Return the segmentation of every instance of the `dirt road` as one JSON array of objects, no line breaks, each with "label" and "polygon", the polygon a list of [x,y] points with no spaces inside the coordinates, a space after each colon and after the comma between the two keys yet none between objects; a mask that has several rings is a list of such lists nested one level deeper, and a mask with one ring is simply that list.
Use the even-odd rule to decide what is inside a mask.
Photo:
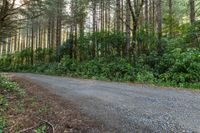
[{"label": "dirt road", "polygon": [[112,83],[100,81],[89,80],[85,80],[52,76],[48,76],[31,74],[12,74],[18,77],[22,77],[30,80],[36,83],[49,89],[53,93],[65,98],[77,104],[81,112],[96,120],[100,121],[105,124],[108,129],[112,132],[113,131],[122,133],[135,132],[152,132],[156,133],[165,132],[195,132],[200,133],[200,93],[185,90],[169,89],[164,89],[144,86],[134,85],[130,85],[123,83]]}]

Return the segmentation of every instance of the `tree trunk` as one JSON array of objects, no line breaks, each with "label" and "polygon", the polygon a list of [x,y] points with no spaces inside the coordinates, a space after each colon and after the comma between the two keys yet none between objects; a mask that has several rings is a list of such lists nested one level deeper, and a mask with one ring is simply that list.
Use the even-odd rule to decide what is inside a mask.
[{"label": "tree trunk", "polygon": [[[31,65],[33,65],[34,62],[33,62],[33,58],[34,58],[34,25],[32,21],[32,28],[31,29],[32,30],[32,39],[31,39]],[[32,20],[33,21],[33,20]]]},{"label": "tree trunk", "polygon": [[190,10],[190,22],[192,25],[195,21],[195,1],[193,0],[189,0]]},{"label": "tree trunk", "polygon": [[126,55],[129,56],[130,55],[129,51],[130,53],[130,41],[131,43],[130,36],[130,24],[131,20],[130,15],[130,11],[129,6],[127,1],[126,4]]},{"label": "tree trunk", "polygon": [[157,22],[157,37],[158,39],[157,44],[157,48],[158,54],[161,54],[162,50],[162,45],[161,47],[162,43],[161,45],[162,31],[162,13],[161,0],[157,0],[156,7],[157,5],[157,20],[156,18]]},{"label": "tree trunk", "polygon": [[95,50],[96,44],[96,39],[95,35],[96,29],[96,0],[93,0],[93,36],[92,49],[92,57],[95,58],[96,54],[96,48]]},{"label": "tree trunk", "polygon": [[171,39],[172,37],[172,33],[173,35],[172,30],[172,25],[173,27],[172,21],[173,17],[172,19],[173,15],[172,17],[173,14],[172,9],[172,0],[169,0],[169,22],[170,20],[169,25],[169,35]]},{"label": "tree trunk", "polygon": [[[116,32],[118,35],[121,29],[120,20],[121,15],[120,12],[120,6],[121,8],[120,3],[121,5],[120,0],[116,0]],[[118,38],[116,38],[117,40],[116,39],[117,45],[116,43],[117,49],[117,54],[119,57],[121,52],[120,49],[120,45],[119,47],[120,44],[118,40]]]},{"label": "tree trunk", "polygon": [[62,28],[62,24],[61,26],[62,22],[62,0],[58,0],[57,5],[57,18],[56,33],[56,54],[58,58],[57,61],[61,60],[59,58],[59,53],[60,55],[59,50],[59,46],[61,45],[61,41],[62,31],[61,32]]}]

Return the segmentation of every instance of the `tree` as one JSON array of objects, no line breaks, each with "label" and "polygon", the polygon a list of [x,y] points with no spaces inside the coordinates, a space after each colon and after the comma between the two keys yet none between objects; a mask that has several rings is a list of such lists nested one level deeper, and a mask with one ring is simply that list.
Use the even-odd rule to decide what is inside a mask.
[{"label": "tree", "polygon": [[173,22],[172,18],[173,20],[172,16],[173,17],[172,4],[172,0],[169,0],[169,34],[172,39],[172,31],[173,25],[172,22],[173,24],[172,20]]},{"label": "tree", "polygon": [[189,0],[190,10],[190,23],[193,24],[194,24],[195,20],[195,1],[193,0]]},{"label": "tree", "polygon": [[[56,10],[57,10],[56,13],[57,11],[56,16],[56,25],[57,23],[56,28],[56,53],[57,57],[59,57],[59,46],[61,45],[61,41],[62,31],[62,17],[63,3],[64,5],[63,0],[58,0],[56,3],[56,7],[57,5]],[[60,59],[59,58],[57,59],[59,62]]]},{"label": "tree", "polygon": [[130,49],[131,43],[130,45],[131,39],[130,40],[131,35],[130,37],[131,28],[130,30],[131,25],[130,22],[131,24],[130,11],[128,2],[126,2],[126,55],[129,56],[130,56]]},{"label": "tree", "polygon": [[[96,0],[92,0],[92,7],[93,21],[93,34],[95,34],[96,30],[96,24],[97,26],[96,17]],[[94,59],[96,55],[96,48],[95,50],[96,44],[96,38],[97,37],[93,36],[92,50],[92,55]]]},{"label": "tree", "polygon": [[[127,0],[127,3],[129,7],[132,18],[133,23],[132,24],[132,34],[133,38],[132,40],[133,50],[135,50],[131,52],[135,53],[136,52],[137,38],[137,31],[139,23],[138,24],[139,20],[139,19],[141,12],[142,9],[144,4],[144,0],[141,0],[139,4],[139,1],[134,3],[134,8],[133,8],[131,0]],[[136,55],[134,54],[134,64],[136,61],[136,57],[135,57]]]},{"label": "tree", "polygon": [[0,2],[0,42],[6,39],[7,38],[13,36],[16,31],[18,27],[19,21],[20,21],[17,15],[21,7],[25,5],[25,3],[17,7],[15,7],[15,0],[4,0]]},{"label": "tree", "polygon": [[161,0],[157,0],[156,6],[157,8],[157,20],[156,18],[157,24],[157,37],[158,39],[157,44],[157,48],[158,54],[161,54],[162,50],[162,41],[161,43],[162,35],[162,7]]},{"label": "tree", "polygon": [[116,32],[120,32],[120,16],[121,18],[120,13],[120,0],[116,0]]}]

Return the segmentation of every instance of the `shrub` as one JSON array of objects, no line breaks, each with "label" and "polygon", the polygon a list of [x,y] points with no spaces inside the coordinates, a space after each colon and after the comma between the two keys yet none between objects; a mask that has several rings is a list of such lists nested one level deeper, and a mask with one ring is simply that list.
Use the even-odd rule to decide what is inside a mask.
[{"label": "shrub", "polygon": [[[161,77],[163,81],[171,81],[177,84],[188,83],[195,83],[200,82],[200,76],[199,78],[200,72],[200,54],[199,50],[192,48],[193,49],[188,49],[185,51],[184,51],[180,49],[176,49],[172,51],[170,52],[172,53],[166,54],[164,55],[161,62],[160,61],[159,68],[164,70],[160,71],[163,72],[160,76]],[[169,58],[168,59],[168,60],[165,59]]]},{"label": "shrub", "polygon": [[111,58],[113,59],[107,58],[109,59],[104,58],[96,59],[83,62],[78,62],[74,60],[69,58],[68,56],[64,56],[58,66],[58,70],[64,74],[75,76],[80,76],[85,78],[104,79],[115,80],[119,81],[132,80],[132,72],[133,68],[127,60],[120,58]]},{"label": "shrub", "polygon": [[68,74],[72,72],[76,72],[77,62],[69,57],[70,56],[64,56],[61,60],[59,64],[58,65],[58,69],[64,73],[62,74],[67,74],[68,72]]},{"label": "shrub", "polygon": [[156,82],[156,78],[154,76],[153,72],[146,70],[142,70],[144,71],[139,71],[136,76],[136,80],[139,82],[146,83],[155,83]]}]

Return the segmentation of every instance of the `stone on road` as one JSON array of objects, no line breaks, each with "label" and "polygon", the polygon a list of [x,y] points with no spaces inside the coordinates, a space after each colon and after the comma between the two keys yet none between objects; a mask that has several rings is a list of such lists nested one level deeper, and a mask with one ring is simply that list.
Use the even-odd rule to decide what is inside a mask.
[{"label": "stone on road", "polygon": [[174,133],[186,132],[190,133],[191,132],[200,133],[200,93],[185,90],[169,89],[164,89],[144,86],[134,85],[129,85],[125,83],[112,83],[100,81],[90,80],[85,80],[52,76],[48,76],[32,74],[13,74],[16,76],[26,78],[31,80],[42,86],[48,88],[51,92],[63,97],[77,104],[82,112],[90,117],[99,121],[103,122],[110,131],[111,132],[118,132],[122,133],[137,132],[151,132],[158,133],[163,132],[167,133],[176,132]]}]

